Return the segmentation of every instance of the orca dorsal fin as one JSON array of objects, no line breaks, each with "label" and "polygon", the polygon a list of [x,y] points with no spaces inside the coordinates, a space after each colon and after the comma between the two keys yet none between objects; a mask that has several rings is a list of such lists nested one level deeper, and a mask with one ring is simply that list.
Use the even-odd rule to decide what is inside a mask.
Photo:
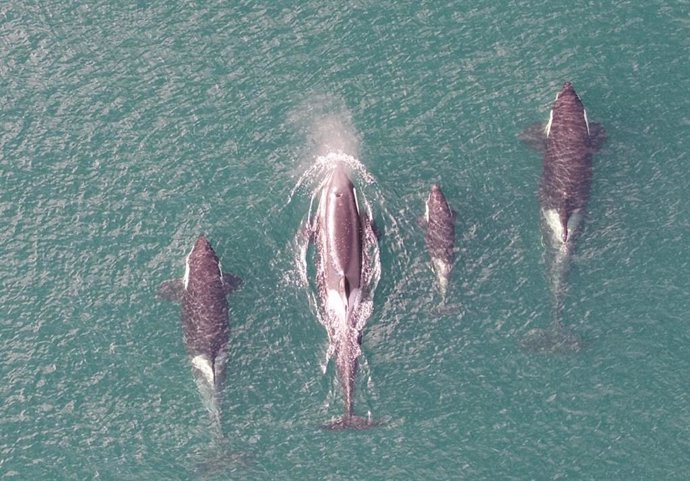
[{"label": "orca dorsal fin", "polygon": [[567,242],[569,233],[568,230],[568,223],[569,217],[568,213],[566,209],[560,209],[559,214],[559,218],[562,228],[562,237],[561,241],[565,243]]},{"label": "orca dorsal fin", "polygon": [[589,144],[590,148],[593,153],[598,151],[603,145],[606,139],[606,132],[602,125],[598,123],[590,123],[589,126]]},{"label": "orca dorsal fin", "polygon": [[348,300],[350,295],[350,284],[346,277],[342,276],[339,283],[339,287],[342,294],[343,293],[345,299]]}]

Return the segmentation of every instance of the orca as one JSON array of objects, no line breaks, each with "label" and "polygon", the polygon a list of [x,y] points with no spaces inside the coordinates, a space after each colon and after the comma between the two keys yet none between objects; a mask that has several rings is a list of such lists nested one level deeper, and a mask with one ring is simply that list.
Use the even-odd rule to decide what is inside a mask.
[{"label": "orca", "polygon": [[565,82],[552,107],[548,122],[545,126],[532,126],[521,135],[522,140],[543,153],[543,164],[539,192],[542,231],[546,250],[547,267],[553,299],[553,325],[551,330],[534,329],[529,332],[523,342],[524,347],[537,351],[578,351],[582,345],[580,339],[564,326],[561,319],[565,294],[567,289],[566,277],[575,240],[580,231],[590,193],[592,177],[592,155],[602,147],[606,136],[605,131],[600,124],[589,122],[586,111],[571,82]]},{"label": "orca", "polygon": [[201,234],[186,258],[184,278],[164,282],[159,289],[159,296],[165,299],[180,302],[185,344],[193,370],[194,378],[204,403],[216,424],[220,429],[220,392],[224,382],[229,336],[229,309],[227,295],[241,284],[241,278],[223,272],[217,256],[206,237]]},{"label": "orca", "polygon": [[364,237],[371,228],[370,222],[361,214],[354,186],[344,166],[339,162],[323,185],[316,215],[311,229],[316,249],[316,273],[319,296],[336,361],[336,374],[343,393],[344,413],[343,417],[327,426],[332,429],[362,429],[375,425],[370,419],[354,416],[354,397],[355,381],[361,349],[362,329],[358,312],[362,298],[366,295],[367,286],[363,286],[364,272]]},{"label": "orca", "polygon": [[454,260],[455,224],[456,214],[447,201],[439,185],[433,184],[425,205],[425,213],[422,225],[426,228],[425,239],[426,246],[431,259],[433,269],[436,274],[442,301],[445,301],[448,286]]}]

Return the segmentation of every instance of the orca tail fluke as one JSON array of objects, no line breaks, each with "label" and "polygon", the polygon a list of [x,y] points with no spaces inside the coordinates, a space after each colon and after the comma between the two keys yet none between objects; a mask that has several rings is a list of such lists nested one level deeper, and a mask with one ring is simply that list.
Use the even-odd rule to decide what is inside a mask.
[{"label": "orca tail fluke", "polygon": [[579,336],[561,324],[554,324],[550,329],[542,329],[536,328],[529,331],[521,341],[521,347],[527,351],[537,353],[554,353],[559,354],[574,353],[582,350],[582,341]]},{"label": "orca tail fluke", "polygon": [[247,470],[253,466],[255,461],[253,453],[246,451],[241,451],[236,449],[226,437],[221,438],[214,438],[210,445],[205,445],[193,453],[194,464],[189,468],[189,479],[206,479],[223,475],[228,476],[232,473]]},{"label": "orca tail fluke", "polygon": [[440,316],[444,316],[457,314],[461,311],[461,306],[449,304],[444,297],[432,310],[433,313]]},{"label": "orca tail fluke", "polygon": [[323,428],[327,430],[337,431],[350,430],[363,430],[375,427],[382,424],[373,420],[369,417],[364,417],[352,415],[346,415],[331,422],[324,425]]}]

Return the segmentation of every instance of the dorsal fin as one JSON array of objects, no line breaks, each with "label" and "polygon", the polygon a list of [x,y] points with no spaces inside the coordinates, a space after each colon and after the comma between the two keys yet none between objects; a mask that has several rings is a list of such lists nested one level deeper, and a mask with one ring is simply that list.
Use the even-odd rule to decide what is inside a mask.
[{"label": "dorsal fin", "polygon": [[344,293],[345,298],[346,302],[349,298],[350,294],[350,284],[346,276],[342,276],[340,280],[339,287],[342,293]]},{"label": "dorsal fin", "polygon": [[560,209],[559,213],[559,217],[561,225],[563,230],[562,235],[562,239],[561,239],[563,243],[567,242],[568,238],[568,223],[569,217],[568,213],[566,209]]}]

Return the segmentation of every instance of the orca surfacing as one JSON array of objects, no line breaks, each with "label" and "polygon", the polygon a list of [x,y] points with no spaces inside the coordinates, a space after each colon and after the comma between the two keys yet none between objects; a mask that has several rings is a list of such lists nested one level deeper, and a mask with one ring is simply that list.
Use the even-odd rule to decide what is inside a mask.
[{"label": "orca surfacing", "polygon": [[554,103],[547,126],[532,126],[521,135],[522,140],[543,153],[543,165],[539,193],[542,229],[546,251],[548,277],[553,297],[553,323],[552,330],[532,329],[523,340],[523,346],[530,350],[545,352],[550,351],[569,352],[579,350],[581,343],[578,337],[565,327],[561,321],[566,290],[566,277],[575,239],[580,229],[590,193],[592,174],[592,156],[602,145],[605,139],[605,131],[601,125],[589,122],[584,106],[570,82],[565,82]]},{"label": "orca surfacing", "polygon": [[343,165],[338,164],[323,185],[316,217],[311,228],[316,247],[317,284],[322,307],[336,361],[337,377],[343,392],[344,414],[342,418],[326,426],[331,429],[362,429],[375,425],[370,419],[354,415],[354,392],[363,325],[359,312],[363,297],[367,295],[367,286],[363,284],[365,264],[364,256],[365,236],[373,235],[370,220],[361,215],[353,183]]},{"label": "orca surfacing", "polygon": [[436,274],[442,301],[445,302],[446,295],[454,260],[455,224],[455,213],[448,203],[439,185],[433,184],[425,205],[425,214],[422,224],[426,229],[425,238],[425,243],[431,259],[433,269]]},{"label": "orca surfacing", "polygon": [[185,261],[185,273],[183,279],[168,281],[162,284],[158,292],[161,297],[181,303],[184,340],[193,370],[195,380],[203,401],[218,429],[220,429],[220,411],[219,404],[220,392],[224,381],[229,335],[229,308],[226,295],[239,286],[241,280],[233,275],[222,272],[220,263],[213,249],[205,236],[200,235]]}]

